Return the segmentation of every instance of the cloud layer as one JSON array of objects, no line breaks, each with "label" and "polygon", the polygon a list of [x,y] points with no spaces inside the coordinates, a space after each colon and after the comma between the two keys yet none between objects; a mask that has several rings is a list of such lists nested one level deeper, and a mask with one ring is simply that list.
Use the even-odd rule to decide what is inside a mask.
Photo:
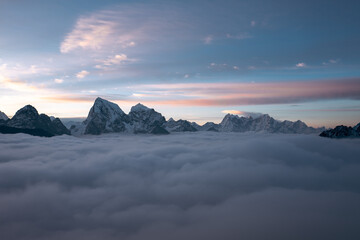
[{"label": "cloud layer", "polygon": [[314,136],[198,133],[194,134],[173,134],[169,136],[147,136],[107,135],[99,137],[79,138],[64,136],[49,139],[18,135],[0,135],[0,239],[57,239],[240,239],[337,239],[341,238],[358,239],[360,235],[358,227],[360,193],[359,140],[332,140]]},{"label": "cloud layer", "polygon": [[[158,97],[154,99],[156,104],[161,104],[199,106],[224,106],[247,105],[280,104],[314,101],[319,100],[346,99],[360,99],[360,78],[344,79],[313,81],[272,82],[246,83],[185,83],[169,84],[143,85],[131,87],[135,92],[138,88],[138,94],[152,94],[156,93]],[[168,99],[161,100],[162,96]]]}]

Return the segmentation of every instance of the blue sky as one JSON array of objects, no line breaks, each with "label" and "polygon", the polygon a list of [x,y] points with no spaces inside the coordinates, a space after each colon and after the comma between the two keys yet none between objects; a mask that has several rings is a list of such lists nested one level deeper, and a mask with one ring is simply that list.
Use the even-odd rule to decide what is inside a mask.
[{"label": "blue sky", "polygon": [[209,121],[219,122],[226,112],[267,113],[278,119],[301,120],[312,126],[333,126],[337,124],[354,124],[360,121],[360,13],[360,3],[353,1],[143,1],[14,1],[0,0],[0,110],[11,116],[22,106],[31,103],[41,112],[61,117],[81,117],[86,115],[96,97],[100,96],[118,103],[123,110],[127,111],[139,101],[161,112],[167,117],[183,118],[202,123]]}]

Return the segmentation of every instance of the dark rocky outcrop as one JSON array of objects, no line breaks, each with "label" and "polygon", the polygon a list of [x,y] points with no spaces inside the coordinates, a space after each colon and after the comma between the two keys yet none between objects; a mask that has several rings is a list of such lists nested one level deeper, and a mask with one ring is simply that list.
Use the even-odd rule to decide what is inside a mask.
[{"label": "dark rocky outcrop", "polygon": [[56,118],[53,120],[48,116],[44,114],[39,115],[36,109],[32,105],[27,105],[16,112],[16,114],[10,119],[6,121],[6,122],[2,125],[8,127],[3,129],[4,133],[8,131],[16,132],[17,131],[33,135],[40,136],[53,136],[66,134],[69,135],[70,131],[63,125],[60,119]]},{"label": "dark rocky outcrop", "polygon": [[321,137],[336,138],[356,138],[360,137],[360,123],[353,127],[349,127],[341,125],[336,127],[333,129],[331,129],[324,131],[320,134]]}]

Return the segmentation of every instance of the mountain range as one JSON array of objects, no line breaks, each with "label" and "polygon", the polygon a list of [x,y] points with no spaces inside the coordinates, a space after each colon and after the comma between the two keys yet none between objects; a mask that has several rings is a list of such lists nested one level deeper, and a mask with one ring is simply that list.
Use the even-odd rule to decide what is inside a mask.
[{"label": "mountain range", "polygon": [[307,134],[318,133],[325,130],[324,128],[314,128],[307,126],[303,121],[278,121],[266,114],[260,116],[255,118],[251,117],[241,117],[237,115],[227,114],[224,118],[221,123],[217,124],[212,122],[207,123],[202,126],[194,122],[190,122],[186,120],[175,120],[171,118],[166,121],[165,117],[160,113],[139,103],[131,108],[128,115],[116,104],[101,98],[97,98],[92,106],[86,119],[82,122],[73,123],[69,128],[66,128],[59,118],[50,117],[44,114],[38,114],[37,110],[32,106],[28,105],[17,111],[15,115],[10,119],[0,111],[0,133],[14,133],[21,132],[39,136],[52,136],[65,134],[69,134],[77,136],[86,135],[99,135],[104,133],[155,134],[168,134],[172,132],[190,132],[203,131],[226,132],[246,132],[250,131],[257,132],[280,133],[303,133]]},{"label": "mountain range", "polygon": [[336,138],[356,138],[360,137],[360,123],[357,124],[357,125],[353,127],[343,126],[344,125],[337,126],[333,129],[327,129],[329,130],[323,131],[320,135],[321,137]]}]

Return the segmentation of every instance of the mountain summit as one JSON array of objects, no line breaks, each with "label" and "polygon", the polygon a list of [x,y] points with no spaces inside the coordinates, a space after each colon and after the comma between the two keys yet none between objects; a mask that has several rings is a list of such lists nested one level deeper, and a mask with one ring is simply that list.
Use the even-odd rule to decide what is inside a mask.
[{"label": "mountain summit", "polygon": [[80,125],[71,127],[72,133],[76,135],[85,134],[91,134],[96,135],[104,133],[116,132],[137,133],[167,134],[170,132],[188,132],[203,131],[226,132],[244,132],[251,131],[258,132],[281,133],[319,133],[325,129],[317,129],[307,126],[304,122],[300,121],[293,122],[291,121],[278,121],[266,114],[260,116],[255,118],[251,117],[241,117],[237,115],[227,114],[219,125],[210,121],[202,126],[195,123],[191,123],[186,120],[175,120],[171,117],[167,122],[161,113],[157,112],[153,109],[139,103],[132,107],[129,114],[125,114],[118,105],[101,98],[97,98],[94,103],[86,120]]},{"label": "mountain summit", "polygon": [[289,121],[287,120],[283,121],[279,121],[271,117],[267,114],[265,114],[255,118],[251,117],[241,117],[237,115],[227,114],[225,116],[220,124],[217,124],[210,122],[207,123],[202,126],[200,126],[193,124],[199,131],[208,131],[231,132],[246,132],[250,131],[257,132],[280,133],[306,133],[304,134],[318,133],[324,130],[323,128],[316,129],[308,126],[303,122],[299,120],[295,122]]},{"label": "mountain summit", "polygon": [[58,135],[66,134],[70,134],[70,131],[64,126],[59,118],[54,118],[53,120],[45,114],[39,114],[37,110],[31,105],[26,105],[26,106],[17,111],[15,115],[12,118],[5,121],[1,124],[1,132],[6,133],[25,133],[38,136],[46,136],[48,137]]},{"label": "mountain summit", "polygon": [[[151,108],[139,103],[132,107],[128,115],[116,104],[102,98],[98,97],[91,108],[85,121],[71,125],[70,131],[66,128],[58,118],[51,118],[44,114],[39,114],[33,106],[28,105],[17,111],[13,118],[8,119],[6,115],[0,112],[0,124],[2,127],[2,132],[14,133],[19,132],[25,132],[20,129],[32,129],[29,134],[33,133],[35,128],[35,135],[48,136],[67,134],[80,135],[86,134],[95,135],[99,135],[105,133],[121,133],[119,132],[134,134],[140,133],[155,134],[169,134],[169,132],[188,132],[203,131],[226,132],[246,132],[250,131],[257,132],[280,133],[303,133],[308,134],[322,132],[324,128],[316,128],[309,127],[303,122],[299,120],[295,122],[289,121],[279,121],[265,114],[255,118],[251,117],[241,117],[237,115],[227,114],[219,124],[208,122],[202,126],[182,119],[176,121],[171,117],[167,122],[163,115]],[[353,128],[355,132],[360,130],[360,124]],[[324,135],[333,133],[322,133]],[[342,128],[342,133],[346,130]]]},{"label": "mountain summit", "polygon": [[140,103],[132,107],[130,112],[128,115],[123,112],[120,107],[116,104],[101,98],[97,98],[89,112],[87,119],[81,124],[72,126],[71,129],[72,133],[76,135],[86,134],[97,135],[104,133],[118,132],[135,133],[142,133],[165,134],[169,133],[161,127],[165,122],[165,118],[160,113],[141,104]]},{"label": "mountain summit", "polygon": [[84,134],[90,134],[97,135],[102,133],[117,132],[123,132],[126,130],[126,126],[129,122],[128,116],[123,112],[117,104],[111,102],[104,99],[98,97],[95,101],[92,107],[89,112],[87,119],[83,122],[84,128]]},{"label": "mountain summit", "polygon": [[136,104],[135,106],[131,107],[131,111],[129,112],[144,112],[150,110],[149,108],[140,103]]},{"label": "mountain summit", "polygon": [[129,116],[131,123],[133,133],[145,133],[162,134],[166,134],[168,133],[162,126],[166,121],[162,114],[157,112],[153,109],[151,109],[139,103],[138,104],[132,107]]}]

